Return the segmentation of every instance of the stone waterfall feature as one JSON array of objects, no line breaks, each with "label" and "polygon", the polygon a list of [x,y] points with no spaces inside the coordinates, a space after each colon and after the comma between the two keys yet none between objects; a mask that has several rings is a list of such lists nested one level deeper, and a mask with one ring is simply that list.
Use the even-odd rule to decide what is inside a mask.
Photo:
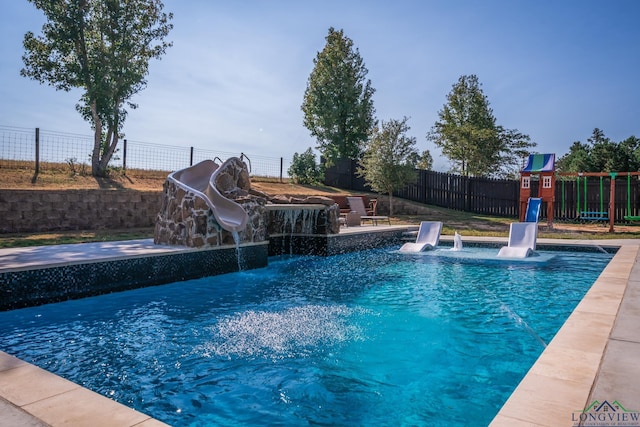
[{"label": "stone waterfall feature", "polygon": [[[332,199],[324,197],[293,198],[285,196],[271,196],[252,189],[247,165],[239,158],[231,158],[215,169],[208,180],[202,179],[191,179],[199,184],[200,188],[189,190],[190,187],[181,185],[171,176],[180,176],[186,179],[198,172],[198,165],[171,174],[163,186],[163,197],[160,211],[157,217],[154,236],[154,243],[200,248],[262,242],[268,241],[273,236],[298,234],[305,235],[322,235],[337,234],[339,230],[339,208]],[[216,192],[240,205],[249,216],[244,229],[232,231],[226,229],[218,222],[206,198],[206,194],[211,194],[211,189],[204,188],[208,185],[214,186]]]},{"label": "stone waterfall feature", "polygon": [[277,196],[268,199],[266,207],[268,217],[267,230],[269,236],[285,234],[326,235],[339,233],[339,219],[340,213],[338,205],[330,198],[319,196],[313,196],[305,198],[300,198],[281,196]]},{"label": "stone waterfall feature", "polygon": [[[190,247],[209,247],[246,242],[264,241],[266,237],[266,229],[264,219],[266,212],[265,208],[266,200],[251,195],[249,174],[245,164],[240,158],[231,158],[222,164],[206,182],[201,183],[200,188],[191,190],[170,178],[182,170],[170,175],[164,184],[161,208],[156,220],[154,239],[155,244],[180,245]],[[226,229],[217,221],[204,195],[207,185],[215,186],[218,193],[240,205],[248,215],[248,220],[244,229],[234,232]],[[192,167],[197,172],[198,164]]]}]

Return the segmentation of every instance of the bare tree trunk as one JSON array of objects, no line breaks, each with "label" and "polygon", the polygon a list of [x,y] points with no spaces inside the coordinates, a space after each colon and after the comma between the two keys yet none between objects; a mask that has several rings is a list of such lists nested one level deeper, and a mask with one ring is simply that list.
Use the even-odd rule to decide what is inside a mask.
[{"label": "bare tree trunk", "polygon": [[108,137],[106,141],[107,145],[106,150],[102,155],[102,157],[100,160],[100,165],[103,171],[106,172],[108,168],[108,165],[115,151],[117,144],[119,140],[119,136],[118,132],[113,130],[109,129],[108,133]]},{"label": "bare tree trunk", "polygon": [[[116,149],[119,138],[118,128],[119,124],[119,117],[118,113],[108,125],[105,141],[103,147],[102,134],[102,123],[99,116],[95,113],[94,118],[95,122],[100,124],[100,135],[98,139],[97,132],[94,141],[94,148],[92,159],[92,174],[95,176],[100,176],[102,177],[107,175],[108,167],[110,161]],[[97,155],[97,159],[93,157]],[[97,124],[95,129],[98,129]]]},{"label": "bare tree trunk", "polygon": [[389,191],[389,217],[393,216],[393,192],[391,191]]},{"label": "bare tree trunk", "polygon": [[103,176],[104,172],[101,167],[100,160],[100,156],[102,136],[102,123],[97,111],[97,103],[94,99],[90,106],[94,124],[94,145],[92,153],[91,161],[92,165],[92,176]]}]

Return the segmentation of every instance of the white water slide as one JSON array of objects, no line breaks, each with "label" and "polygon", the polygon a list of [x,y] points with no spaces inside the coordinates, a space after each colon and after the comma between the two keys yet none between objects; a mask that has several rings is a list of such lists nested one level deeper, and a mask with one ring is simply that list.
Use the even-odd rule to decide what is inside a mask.
[{"label": "white water slide", "polygon": [[218,191],[215,185],[215,181],[218,174],[228,162],[238,160],[235,158],[229,158],[221,166],[210,160],[205,160],[190,167],[172,173],[167,177],[182,189],[192,192],[203,199],[212,211],[217,223],[226,230],[233,232],[244,231],[248,220],[248,215],[242,206],[232,200],[225,197]]}]

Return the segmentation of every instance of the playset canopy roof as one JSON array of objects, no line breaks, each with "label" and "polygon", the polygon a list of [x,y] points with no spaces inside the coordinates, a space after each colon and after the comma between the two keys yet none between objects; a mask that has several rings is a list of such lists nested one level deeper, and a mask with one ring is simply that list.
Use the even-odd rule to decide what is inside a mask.
[{"label": "playset canopy roof", "polygon": [[527,165],[523,168],[521,172],[553,172],[555,169],[555,154],[530,154]]}]

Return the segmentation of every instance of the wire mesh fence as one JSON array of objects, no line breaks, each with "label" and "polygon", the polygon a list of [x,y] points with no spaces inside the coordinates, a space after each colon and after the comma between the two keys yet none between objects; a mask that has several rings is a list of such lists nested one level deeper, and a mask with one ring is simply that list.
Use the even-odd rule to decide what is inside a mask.
[{"label": "wire mesh fence", "polygon": [[[82,135],[44,130],[4,126],[0,126],[0,168],[29,168],[45,170],[49,167],[57,167],[61,164],[90,169],[93,146],[93,136]],[[128,140],[121,140],[109,165],[115,168],[144,170],[173,171],[185,168],[206,159],[218,159],[223,161],[230,157],[242,155],[249,165],[251,175],[272,178],[287,178],[290,165],[290,159],[252,155],[248,153],[236,153],[214,150],[207,150],[194,147],[175,146]]]},{"label": "wire mesh fence", "polygon": [[34,145],[35,137],[33,129],[28,129],[9,127],[2,127],[0,131],[0,166],[6,166],[1,162],[10,161],[14,161],[34,160]]}]

